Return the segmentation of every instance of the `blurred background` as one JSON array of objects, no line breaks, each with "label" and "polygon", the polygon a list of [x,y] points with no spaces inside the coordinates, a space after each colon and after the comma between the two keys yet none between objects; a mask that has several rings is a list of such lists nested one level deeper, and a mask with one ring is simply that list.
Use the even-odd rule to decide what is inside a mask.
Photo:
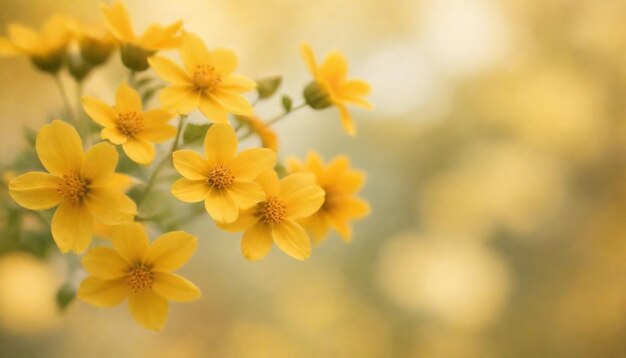
[{"label": "blurred background", "polygon": [[[626,357],[626,157],[626,34],[624,1],[553,0],[549,1],[495,0],[320,0],[316,1],[194,0],[184,1],[126,1],[137,32],[152,22],[168,23],[181,18],[187,29],[200,35],[210,47],[233,47],[241,57],[239,72],[253,78],[282,73],[284,80],[280,92],[297,98],[310,77],[297,51],[302,40],[311,43],[318,57],[339,48],[349,59],[351,76],[368,80],[373,87],[374,112],[353,111],[359,133],[355,139],[343,135],[336,110],[298,112],[276,126],[280,139],[280,156],[302,156],[312,147],[328,158],[345,152],[356,166],[369,174],[363,195],[373,206],[372,216],[355,224],[354,241],[346,246],[335,234],[315,248],[311,259],[301,264],[275,249],[261,262],[250,263],[241,257],[239,235],[222,233],[203,215],[184,228],[200,238],[198,254],[180,272],[200,287],[204,297],[190,304],[172,304],[168,322],[162,333],[147,332],[132,321],[125,304],[113,309],[101,309],[76,301],[60,312],[54,298],[67,276],[68,266],[59,254],[42,255],[35,250],[0,255],[0,357],[138,356],[179,357]],[[4,58],[0,60],[0,164],[10,164],[27,145],[22,126],[37,128],[62,107],[52,79],[36,71],[25,58]],[[101,24],[96,1],[1,0],[0,29],[13,20],[37,27],[52,12],[64,13],[90,24]],[[116,53],[106,66],[88,80],[85,92],[112,101],[115,86],[127,76]],[[266,117],[281,110],[277,100],[259,104],[259,114]],[[38,225],[36,220],[25,218],[21,225]],[[3,187],[2,205],[10,205]]]}]

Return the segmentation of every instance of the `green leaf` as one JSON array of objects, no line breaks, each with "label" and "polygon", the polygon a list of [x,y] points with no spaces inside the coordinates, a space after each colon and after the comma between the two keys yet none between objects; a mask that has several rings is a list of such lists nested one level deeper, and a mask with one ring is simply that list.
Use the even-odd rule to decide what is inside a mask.
[{"label": "green leaf", "polygon": [[271,76],[273,77],[268,77],[256,80],[257,84],[257,88],[256,89],[260,100],[261,99],[265,99],[269,98],[274,95],[280,86],[282,82],[282,78],[279,76]]},{"label": "green leaf", "polygon": [[287,95],[283,95],[282,98],[282,106],[285,111],[285,113],[289,113],[291,111],[293,103],[292,99],[288,96]]},{"label": "green leaf", "polygon": [[74,301],[76,297],[76,291],[74,287],[68,282],[61,286],[58,291],[56,297],[56,303],[60,310],[63,310],[68,307],[70,303]]},{"label": "green leaf", "polygon": [[135,81],[134,86],[137,89],[139,89],[151,83],[154,79],[151,77],[145,77]]},{"label": "green leaf", "polygon": [[185,144],[193,144],[199,142],[203,140],[211,124],[201,124],[199,125],[195,124],[188,124],[183,134],[183,140]]}]

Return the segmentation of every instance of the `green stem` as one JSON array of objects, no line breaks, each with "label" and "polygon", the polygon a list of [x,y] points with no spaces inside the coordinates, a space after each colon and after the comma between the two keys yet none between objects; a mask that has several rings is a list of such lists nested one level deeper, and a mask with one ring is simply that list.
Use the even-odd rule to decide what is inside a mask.
[{"label": "green stem", "polygon": [[72,110],[67,92],[59,75],[57,73],[54,77],[54,79],[60,94],[67,114],[76,126],[78,126],[78,122]]},{"label": "green stem", "polygon": [[87,143],[90,147],[92,145],[92,141],[91,134],[90,125],[88,116],[83,116],[82,106],[83,86],[83,82],[77,79],[76,83],[76,87],[77,101],[76,100],[77,107],[77,111],[78,117],[84,127],[84,135]]},{"label": "green stem", "polygon": [[162,158],[155,168],[148,180],[145,189],[137,201],[137,207],[139,207],[153,188],[160,172],[171,159],[172,155],[178,148],[179,142],[187,116],[181,114],[177,130],[177,133],[171,148],[168,154]]},{"label": "green stem", "polygon": [[134,70],[130,70],[128,78],[128,82],[129,86],[133,88],[135,87],[136,75],[136,71]]},{"label": "green stem", "polygon": [[[269,127],[273,125],[289,115],[290,114],[294,112],[307,106],[307,102],[304,102],[294,107],[288,112],[284,112],[272,118],[265,123],[266,126]],[[249,137],[255,132],[251,131],[250,131],[237,139],[241,141]]]}]

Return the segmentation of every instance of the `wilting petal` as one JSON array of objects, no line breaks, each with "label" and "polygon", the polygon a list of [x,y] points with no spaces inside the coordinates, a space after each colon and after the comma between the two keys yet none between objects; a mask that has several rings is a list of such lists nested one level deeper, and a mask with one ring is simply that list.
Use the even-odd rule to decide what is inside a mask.
[{"label": "wilting petal", "polygon": [[276,155],[274,151],[264,148],[253,148],[242,151],[235,157],[232,163],[232,170],[235,177],[242,180],[252,180],[259,176],[263,172],[273,169],[276,161]]},{"label": "wilting petal", "polygon": [[148,248],[148,238],[144,228],[138,223],[131,223],[133,224],[119,225],[112,227],[111,232],[111,238],[115,249],[129,264],[142,263]]},{"label": "wilting petal", "polygon": [[228,123],[216,123],[209,128],[205,137],[204,148],[206,157],[209,164],[226,163],[230,163],[234,157],[237,149],[237,138],[234,130]]},{"label": "wilting petal", "polygon": [[155,152],[154,145],[147,141],[137,137],[133,137],[128,139],[123,145],[123,149],[126,154],[130,159],[139,164],[144,165],[150,164],[154,160],[155,156]]},{"label": "wilting petal", "polygon": [[85,155],[85,159],[82,168],[82,177],[90,182],[92,186],[106,185],[111,178],[115,171],[119,157],[115,147],[108,143],[101,142],[90,148]]},{"label": "wilting petal", "polygon": [[184,178],[177,180],[172,186],[171,192],[176,198],[184,202],[193,203],[203,201],[209,196],[210,188],[206,180],[191,180]]},{"label": "wilting petal", "polygon": [[287,220],[280,224],[277,224],[272,227],[272,237],[277,246],[291,257],[301,260],[307,259],[311,253],[311,246],[310,241],[306,233],[302,227],[292,220]]},{"label": "wilting petal", "polygon": [[77,295],[78,298],[90,304],[100,307],[112,307],[121,303],[130,295],[131,291],[124,278],[112,280],[107,280],[94,277],[87,277],[81,284],[78,290]]},{"label": "wilting petal", "polygon": [[246,230],[243,235],[241,244],[243,257],[250,261],[258,260],[264,258],[270,250],[272,246],[272,237],[269,225],[258,222],[256,224]]},{"label": "wilting petal", "polygon": [[168,272],[177,270],[187,262],[195,252],[197,247],[197,238],[183,231],[174,231],[162,235],[155,239],[153,243],[149,246],[144,262],[153,267],[154,270]]},{"label": "wilting petal", "polygon": [[105,279],[114,279],[122,277],[126,275],[130,267],[128,263],[113,249],[105,247],[96,247],[88,251],[81,261],[82,265],[89,274],[98,278]]},{"label": "wilting petal", "polygon": [[176,170],[184,177],[191,180],[206,180],[210,169],[209,165],[205,159],[200,156],[200,154],[190,150],[179,150],[173,153],[173,163]]},{"label": "wilting petal", "polygon": [[212,190],[209,194],[205,201],[205,207],[209,215],[216,221],[227,223],[235,221],[239,213],[239,208],[231,195],[225,190]]},{"label": "wilting petal", "polygon": [[31,210],[43,210],[51,208],[58,205],[62,199],[57,190],[62,179],[47,173],[39,172],[29,172],[12,179],[9,183],[9,195],[20,205]]},{"label": "wilting petal", "polygon": [[163,327],[168,315],[168,304],[166,299],[162,297],[152,290],[146,290],[138,293],[134,293],[129,296],[129,309],[133,317],[139,324],[145,328],[158,331]]},{"label": "wilting petal", "polygon": [[181,68],[173,62],[165,57],[158,56],[154,56],[147,59],[150,65],[157,73],[161,78],[170,83],[177,85],[186,85],[191,83],[191,79],[187,73]]},{"label": "wilting petal", "polygon": [[86,96],[82,98],[82,105],[84,110],[88,115],[92,119],[96,122],[104,127],[115,127],[117,119],[117,114],[113,108],[105,103],[95,98]]},{"label": "wilting petal", "polygon": [[60,176],[67,174],[72,171],[80,171],[83,159],[83,153],[82,142],[77,132],[71,125],[59,120],[54,120],[52,123],[44,126],[38,131],[36,142],[36,151],[44,167],[51,173]]},{"label": "wilting petal", "polygon": [[192,283],[179,275],[163,272],[154,272],[154,282],[152,286],[153,290],[164,298],[177,302],[189,302],[200,298],[201,294],[200,290]]},{"label": "wilting petal", "polygon": [[93,233],[94,227],[92,215],[84,204],[66,201],[61,203],[53,216],[51,224],[51,230],[53,238],[62,253],[70,251],[81,253],[88,247]]},{"label": "wilting petal", "polygon": [[98,220],[107,225],[115,225],[128,223],[132,222],[137,212],[136,204],[127,196],[121,192],[112,189],[108,187],[95,187],[90,189],[85,200],[85,204],[89,210]]}]

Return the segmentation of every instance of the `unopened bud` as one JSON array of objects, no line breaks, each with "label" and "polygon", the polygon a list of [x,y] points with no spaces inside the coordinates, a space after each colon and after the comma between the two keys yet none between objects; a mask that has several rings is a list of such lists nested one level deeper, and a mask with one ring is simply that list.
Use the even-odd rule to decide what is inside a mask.
[{"label": "unopened bud", "polygon": [[115,47],[114,43],[111,42],[88,37],[84,37],[80,42],[80,50],[82,58],[86,61],[90,63],[94,67],[102,64],[107,61],[110,55],[113,51]]},{"label": "unopened bud", "polygon": [[317,81],[313,81],[305,87],[303,93],[304,99],[309,106],[314,109],[323,109],[328,107],[332,105],[332,102],[328,93]]},{"label": "unopened bud", "polygon": [[271,97],[278,89],[283,79],[279,76],[272,76],[274,77],[269,77],[257,80],[257,87],[256,89],[260,99],[265,99]]},{"label": "unopened bud", "polygon": [[145,70],[149,68],[149,63],[147,62],[147,58],[155,54],[157,52],[153,51],[144,49],[131,44],[123,44],[120,48],[122,61],[127,68],[134,71],[140,72]]}]

